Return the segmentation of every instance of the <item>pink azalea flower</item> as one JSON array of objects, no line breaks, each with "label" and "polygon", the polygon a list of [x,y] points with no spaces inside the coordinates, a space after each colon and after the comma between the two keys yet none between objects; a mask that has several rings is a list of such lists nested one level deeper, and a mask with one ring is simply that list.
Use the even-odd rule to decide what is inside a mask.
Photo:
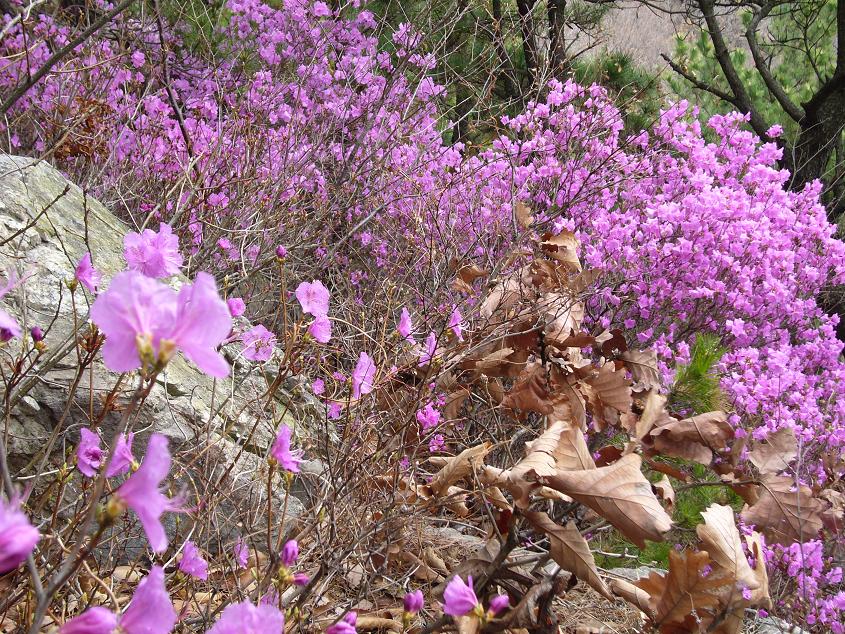
[{"label": "pink azalea flower", "polygon": [[132,445],[134,438],[134,433],[130,432],[129,434],[122,434],[118,437],[115,451],[106,473],[106,477],[113,477],[127,472],[135,461],[132,451]]},{"label": "pink azalea flower", "polygon": [[436,352],[437,338],[434,332],[432,330],[426,339],[425,344],[425,348],[421,353],[419,361],[419,365],[422,366],[430,364],[434,358]]},{"label": "pink azalea flower", "polygon": [[341,621],[328,627],[325,634],[356,634],[357,612],[350,612],[345,615]]},{"label": "pink azalea flower", "polygon": [[298,542],[294,539],[286,542],[283,547],[281,559],[283,564],[287,567],[289,567],[297,561],[299,553]]},{"label": "pink azalea flower", "polygon": [[82,428],[80,432],[81,436],[80,442],[77,448],[77,468],[87,477],[93,477],[99,469],[105,456],[104,452],[100,446],[100,439],[99,435],[87,428]]},{"label": "pink azalea flower", "polygon": [[75,279],[93,294],[97,294],[97,290],[102,280],[102,275],[93,266],[90,253],[86,253],[78,263],[75,270]]},{"label": "pink azalea flower", "polygon": [[324,316],[328,315],[329,305],[329,291],[320,281],[316,280],[310,283],[306,282],[302,282],[295,291],[295,296],[301,305],[303,312],[310,314],[315,317]]},{"label": "pink azalea flower", "polygon": [[227,301],[227,306],[230,312],[230,314],[233,318],[241,316],[245,311],[245,301],[241,298],[229,298]]},{"label": "pink azalea flower", "polygon": [[231,317],[224,301],[219,297],[213,277],[205,273],[198,273],[194,284],[185,284],[177,294],[167,286],[135,271],[125,271],[115,276],[109,289],[98,297],[91,309],[91,318],[106,336],[103,352],[104,363],[113,371],[126,372],[142,367],[139,345],[158,362],[166,362],[177,348],[201,370],[212,376],[222,378],[229,374],[229,365],[217,349],[231,331]]},{"label": "pink azalea flower", "polygon": [[284,630],[284,616],[275,606],[262,602],[259,606],[255,606],[247,600],[240,603],[232,604],[225,608],[219,620],[206,634],[282,634]]},{"label": "pink azalea flower", "polygon": [[372,392],[374,386],[373,382],[376,374],[376,367],[373,361],[368,354],[362,351],[359,355],[358,361],[352,374],[352,390],[353,398],[357,399],[364,395]]},{"label": "pink azalea flower", "polygon": [[408,593],[404,596],[403,603],[404,611],[409,614],[416,614],[421,610],[424,605],[424,597],[421,590],[416,590],[416,591]]},{"label": "pink azalea flower", "polygon": [[316,317],[308,329],[309,334],[318,342],[324,344],[329,342],[331,338],[331,322],[328,317],[324,315],[321,315]]},{"label": "pink azalea flower", "polygon": [[157,233],[149,229],[144,230],[142,234],[131,232],[124,237],[124,254],[129,269],[138,271],[151,278],[160,278],[169,277],[180,272],[183,261],[182,255],[180,254],[178,237],[172,233],[172,228],[167,224],[162,222]]},{"label": "pink azalea flower", "polygon": [[428,402],[424,407],[416,412],[416,419],[420,424],[423,431],[427,431],[429,429],[438,425],[440,421],[440,412],[434,407],[432,402]]},{"label": "pink azalea flower", "polygon": [[166,511],[181,512],[181,500],[168,498],[161,490],[161,483],[169,473],[171,462],[167,438],[159,434],[153,434],[148,443],[147,452],[139,469],[124,482],[115,494],[121,501],[138,515],[153,551],[159,553],[166,549],[168,541],[160,518]]},{"label": "pink azalea flower", "polygon": [[458,308],[456,307],[451,314],[448,322],[447,327],[451,329],[459,341],[463,341],[463,334],[462,316]]},{"label": "pink azalea flower", "polygon": [[323,379],[318,378],[313,381],[312,386],[312,392],[316,395],[322,395],[325,390],[325,384]]},{"label": "pink azalea flower", "polygon": [[303,573],[295,573],[293,579],[293,584],[297,586],[306,586],[310,581],[309,576]]},{"label": "pink azalea flower", "polygon": [[233,553],[239,568],[246,568],[249,560],[249,549],[245,542],[240,537],[233,547]]},{"label": "pink azalea flower", "polygon": [[403,307],[397,327],[397,332],[405,339],[412,343],[414,343],[413,337],[411,335],[413,328],[411,317],[407,309]]},{"label": "pink azalea flower", "polygon": [[164,583],[164,570],[159,566],[154,566],[146,577],[138,584],[133,597],[126,611],[118,617],[104,607],[93,607],[82,614],[66,622],[59,630],[59,634],[112,634],[119,627],[120,634],[169,634],[174,628],[177,618]]},{"label": "pink azalea flower", "polygon": [[302,450],[291,450],[291,430],[287,425],[283,424],[279,429],[276,439],[271,449],[271,456],[286,470],[295,473],[299,473],[299,464],[303,462],[302,457],[303,453]]},{"label": "pink azalea flower", "polygon": [[328,407],[328,418],[334,420],[340,417],[343,409],[341,403],[337,402],[332,402]]},{"label": "pink azalea flower", "polygon": [[272,357],[276,340],[276,336],[265,328],[260,323],[241,335],[241,339],[244,345],[243,356],[249,360],[262,362],[267,361]]},{"label": "pink azalea flower", "polygon": [[479,605],[479,601],[473,589],[472,575],[468,577],[468,584],[463,581],[459,576],[455,576],[449,583],[446,588],[443,595],[444,603],[444,612],[449,615],[454,616],[462,616],[471,612]]},{"label": "pink azalea flower", "polygon": [[202,556],[196,545],[191,541],[186,541],[182,553],[178,568],[183,572],[198,579],[207,580],[208,576],[208,563]]},{"label": "pink azalea flower", "polygon": [[489,607],[489,612],[494,616],[498,614],[509,606],[509,599],[508,595],[497,595],[491,599]]},{"label": "pink azalea flower", "polygon": [[18,502],[15,498],[7,505],[0,496],[0,575],[16,568],[32,552],[40,538],[39,532],[30,522],[28,518],[18,507]]},{"label": "pink azalea flower", "polygon": [[[0,308],[0,342],[5,342],[21,335],[21,328],[15,319],[5,311]],[[9,274],[7,284],[0,289],[0,300],[13,289],[17,285],[18,281],[14,274]]]}]

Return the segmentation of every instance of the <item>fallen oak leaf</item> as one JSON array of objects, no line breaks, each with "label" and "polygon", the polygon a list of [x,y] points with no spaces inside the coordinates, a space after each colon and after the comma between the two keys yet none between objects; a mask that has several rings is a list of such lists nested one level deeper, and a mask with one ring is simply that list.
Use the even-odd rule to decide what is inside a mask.
[{"label": "fallen oak leaf", "polygon": [[760,484],[760,497],[756,503],[742,511],[741,516],[745,523],[754,525],[766,538],[768,543],[777,543],[783,545],[815,539],[823,524],[820,514],[824,508],[824,504],[818,499],[813,497],[810,489],[802,484],[796,488],[793,478],[769,475]]},{"label": "fallen oak leaf", "polygon": [[729,439],[734,435],[733,429],[727,421],[727,415],[721,411],[714,411],[681,420],[674,420],[651,430],[649,435],[657,451],[665,455],[691,460],[708,466],[713,461],[713,453],[725,448]]},{"label": "fallen oak leaf", "polygon": [[641,473],[641,457],[636,454],[628,454],[613,464],[592,470],[570,471],[557,470],[554,475],[544,476],[531,473],[527,475],[536,478],[539,482],[572,497],[606,519],[631,541],[641,548],[645,548],[645,540],[662,541],[665,533],[671,529],[672,521],[652,491],[651,484]]},{"label": "fallen oak leaf", "polygon": [[536,530],[547,535],[550,541],[549,551],[554,561],[563,569],[570,572],[579,579],[607,598],[612,599],[611,592],[599,575],[594,557],[586,540],[577,528],[574,522],[570,521],[564,526],[560,526],[550,519],[546,513],[540,512],[526,512],[523,514]]},{"label": "fallen oak leaf", "polygon": [[770,435],[763,441],[755,443],[754,448],[749,452],[748,460],[763,474],[780,472],[787,468],[792,461],[798,456],[798,446],[794,431],[789,428],[784,428]]},{"label": "fallen oak leaf", "polygon": [[622,598],[648,616],[652,616],[652,609],[650,603],[651,596],[646,591],[623,579],[611,578],[608,583],[613,594]]},{"label": "fallen oak leaf", "polygon": [[451,486],[470,475],[480,466],[483,459],[489,451],[491,446],[489,442],[481,444],[466,449],[456,456],[449,459],[447,463],[433,476],[427,487],[435,497],[442,497]]},{"label": "fallen oak leaf", "polygon": [[705,523],[697,525],[696,532],[715,565],[736,581],[739,585],[752,591],[759,589],[760,583],[757,575],[752,569],[744,553],[741,537],[735,523],[734,512],[731,507],[716,504],[712,504],[701,514]]}]

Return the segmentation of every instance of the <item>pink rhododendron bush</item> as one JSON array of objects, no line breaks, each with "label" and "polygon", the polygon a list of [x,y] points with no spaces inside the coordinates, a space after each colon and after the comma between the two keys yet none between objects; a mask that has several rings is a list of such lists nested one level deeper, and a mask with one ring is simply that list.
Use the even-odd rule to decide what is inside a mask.
[{"label": "pink rhododendron bush", "polygon": [[[845,281],[845,250],[819,201],[819,185],[788,192],[775,143],[746,132],[742,115],[719,116],[702,125],[689,103],[668,105],[649,129],[630,133],[605,89],[552,80],[482,148],[444,142],[446,89],[435,82],[439,61],[408,24],[389,34],[363,3],[230,1],[219,7],[120,4],[61,10],[12,1],[0,31],[3,151],[47,160],[127,223],[118,270],[104,274],[95,247],[74,260],[64,281],[73,335],[62,344],[55,320],[26,310],[28,291],[38,284],[16,239],[54,211],[31,210],[33,221],[0,237],[1,255],[13,262],[0,291],[0,386],[6,430],[0,450],[0,630],[73,634],[201,632],[552,632],[592,626],[591,605],[617,611],[631,631],[731,633],[771,612],[815,631],[844,632],[845,365],[833,318],[818,306],[825,287]],[[10,420],[25,414],[30,391],[58,367],[72,377],[65,406],[36,455],[10,458]],[[167,398],[197,388],[170,383],[177,363],[207,380],[211,398],[176,435]],[[681,399],[705,341],[717,341],[719,351],[697,379],[714,385],[708,402]],[[651,563],[660,551],[659,567],[633,580],[613,570],[624,562]],[[79,233],[88,239],[88,216],[81,210]]]}]

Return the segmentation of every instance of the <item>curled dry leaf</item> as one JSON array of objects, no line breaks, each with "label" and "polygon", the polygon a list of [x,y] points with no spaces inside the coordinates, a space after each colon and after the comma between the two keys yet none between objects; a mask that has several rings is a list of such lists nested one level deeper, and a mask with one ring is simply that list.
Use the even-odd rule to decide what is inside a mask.
[{"label": "curled dry leaf", "polygon": [[619,415],[630,411],[632,399],[630,383],[625,376],[623,371],[616,371],[613,363],[605,362],[595,375],[587,378],[584,391],[590,405],[594,423],[600,432],[606,424],[614,425],[619,419]]},{"label": "curled dry leaf", "polygon": [[580,580],[586,583],[608,599],[612,599],[611,592],[599,575],[596,564],[588,543],[577,528],[574,522],[569,522],[564,526],[560,526],[550,519],[546,513],[540,512],[526,512],[524,515],[537,531],[546,534],[550,541],[550,553],[554,561],[563,569],[570,572]]},{"label": "curled dry leaf", "polygon": [[377,616],[358,616],[356,623],[356,630],[363,632],[377,631],[386,632],[402,632],[403,628],[402,624],[396,620]]},{"label": "curled dry leaf", "polygon": [[673,421],[652,430],[650,436],[657,451],[665,455],[691,460],[708,466],[712,461],[714,451],[719,451],[727,447],[727,441],[733,437],[733,429],[727,421],[726,413],[719,411],[714,411],[677,421]]},{"label": "curled dry leaf", "polygon": [[650,595],[646,591],[623,579],[613,578],[609,580],[609,586],[613,594],[622,598],[634,606],[647,615],[651,616],[652,614],[650,603]]},{"label": "curled dry leaf", "polygon": [[538,363],[533,363],[526,366],[521,375],[503,400],[502,405],[506,407],[524,412],[535,412],[543,415],[552,413],[553,407],[550,401],[546,373],[544,367]]},{"label": "curled dry leaf", "polygon": [[696,631],[694,612],[699,619],[703,618],[706,612],[718,607],[720,602],[719,596],[733,581],[730,576],[714,571],[706,572],[708,566],[712,568],[710,556],[706,551],[696,552],[686,551],[680,552],[669,550],[669,572],[665,575],[654,573],[634,584],[648,593],[653,623],[661,632]]},{"label": "curled dry leaf", "polygon": [[526,474],[532,472],[538,475],[553,475],[558,469],[569,470],[578,470],[591,469],[595,466],[582,432],[566,421],[554,421],[544,433],[536,439],[526,444],[526,457],[511,469],[503,470],[488,466],[482,468],[481,479],[486,484],[503,488],[513,496],[517,507],[527,508],[530,502],[530,494],[539,487],[538,482],[526,478]]},{"label": "curled dry leaf", "polygon": [[641,440],[652,431],[652,429],[658,426],[662,426],[672,421],[665,409],[667,398],[653,390],[648,390],[644,401],[642,413],[636,421],[635,425],[628,430],[633,433],[637,439]]},{"label": "curled dry leaf", "polygon": [[459,269],[452,284],[452,288],[457,291],[467,293],[472,293],[473,289],[472,285],[476,279],[488,275],[489,271],[481,268],[474,264],[464,266]]},{"label": "curled dry leaf", "polygon": [[665,533],[671,529],[672,521],[652,491],[650,482],[641,473],[641,458],[635,454],[628,454],[612,465],[591,470],[571,471],[557,470],[554,475],[548,476],[529,475],[537,478],[539,482],[568,495],[590,508],[616,527],[626,537],[641,548],[645,547],[645,540],[662,541]]},{"label": "curled dry leaf", "polygon": [[516,220],[520,227],[527,229],[534,223],[534,217],[529,206],[520,201],[516,203],[514,211]]},{"label": "curled dry leaf", "polygon": [[508,628],[507,632],[515,632],[515,628],[529,628],[522,631],[539,632],[548,631],[542,627],[547,624],[540,622],[543,617],[541,613],[550,600],[557,594],[554,580],[546,578],[541,582],[532,586],[518,604],[504,616],[504,623]]},{"label": "curled dry leaf", "polygon": [[793,460],[797,457],[798,451],[797,439],[793,430],[789,428],[784,428],[767,437],[765,441],[755,443],[754,447],[749,454],[749,460],[762,474],[777,473],[786,469]]},{"label": "curled dry leaf", "polygon": [[[760,581],[758,573],[751,568],[744,553],[741,537],[735,523],[733,509],[728,506],[713,504],[701,513],[705,523],[698,525],[696,531],[704,547],[717,567],[741,586],[753,591],[760,590]],[[742,598],[734,590],[735,598]]]},{"label": "curled dry leaf", "polygon": [[633,350],[629,350],[623,353],[621,357],[629,371],[634,381],[634,387],[638,390],[655,390],[660,388],[662,383],[655,350],[651,349],[645,351]]},{"label": "curled dry leaf", "polygon": [[667,475],[663,474],[662,478],[657,482],[653,484],[653,486],[661,499],[665,502],[667,511],[670,515],[674,512],[676,498],[674,489]]},{"label": "curled dry leaf", "polygon": [[450,487],[473,473],[481,464],[484,458],[490,449],[490,443],[486,442],[482,444],[468,448],[456,456],[449,459],[447,463],[436,473],[428,485],[428,488],[435,497],[442,497]]},{"label": "curled dry leaf", "polygon": [[543,236],[543,240],[540,244],[544,251],[548,256],[565,264],[572,270],[576,272],[581,272],[582,268],[578,255],[579,242],[572,232],[565,230],[556,235],[548,233]]},{"label": "curled dry leaf", "polygon": [[778,543],[784,545],[815,539],[822,526],[821,513],[825,506],[819,499],[813,497],[809,488],[803,485],[796,488],[794,480],[788,477],[770,475],[765,478],[759,487],[760,497],[755,504],[743,510],[741,517],[745,523],[752,524],[763,533],[769,543]]}]

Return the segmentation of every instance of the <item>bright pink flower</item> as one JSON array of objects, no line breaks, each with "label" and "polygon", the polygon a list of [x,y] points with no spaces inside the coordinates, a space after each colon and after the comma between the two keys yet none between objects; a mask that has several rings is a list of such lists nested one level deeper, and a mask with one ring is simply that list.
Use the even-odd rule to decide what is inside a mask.
[{"label": "bright pink flower", "polygon": [[289,567],[297,561],[299,553],[298,542],[294,539],[286,542],[283,547],[281,559],[283,564],[287,567]]},{"label": "bright pink flower", "polygon": [[316,395],[322,395],[325,390],[325,384],[323,379],[318,378],[313,381],[312,386],[312,392]]},{"label": "bright pink flower", "polygon": [[405,339],[412,343],[414,342],[413,338],[411,335],[413,328],[411,317],[407,309],[403,307],[397,327],[397,332]]},{"label": "bright pink flower", "polygon": [[349,612],[344,616],[342,620],[337,623],[332,625],[327,628],[325,634],[356,634],[357,612]]},{"label": "bright pink flower", "polygon": [[18,507],[18,501],[14,499],[7,505],[0,496],[0,574],[4,574],[9,571],[15,569],[32,551],[40,538],[39,532],[30,522],[28,518]]},{"label": "bright pink flower", "polygon": [[424,597],[421,590],[417,590],[406,594],[403,600],[404,612],[411,614],[415,614],[419,612],[424,605]]},{"label": "bright pink flower", "polygon": [[440,413],[434,406],[432,402],[428,402],[424,407],[416,412],[416,418],[424,432],[433,427],[436,427],[440,421]]},{"label": "bright pink flower", "polygon": [[241,298],[229,298],[227,301],[227,306],[229,310],[232,317],[238,317],[244,314],[245,310],[245,301]]},{"label": "bright pink flower", "polygon": [[303,573],[295,573],[293,579],[293,584],[297,586],[306,586],[310,581],[309,576]]},{"label": "bright pink flower", "polygon": [[331,322],[328,317],[324,315],[321,315],[316,317],[308,329],[309,334],[318,342],[324,344],[329,342],[331,338]]},{"label": "bright pink flower", "polygon": [[115,451],[106,473],[106,477],[113,477],[127,472],[135,461],[132,451],[132,445],[134,438],[134,433],[130,432],[129,434],[122,434],[118,437]]},{"label": "bright pink flower", "polygon": [[99,286],[102,280],[102,275],[93,266],[90,253],[86,253],[78,263],[75,270],[75,279],[92,293],[96,294]]},{"label": "bright pink flower", "polygon": [[194,543],[190,540],[185,542],[178,568],[183,572],[198,579],[207,580],[208,576],[208,562],[202,557],[201,553]]},{"label": "bright pink flower", "polygon": [[280,245],[276,247],[275,253],[278,259],[282,260],[286,258],[288,252],[287,251],[286,247],[282,245]]},{"label": "bright pink flower", "polygon": [[121,634],[168,634],[173,630],[177,617],[165,586],[163,569],[159,566],[154,566],[146,577],[138,584],[133,597],[126,611],[118,617],[104,607],[93,607],[82,614],[66,622],[59,630],[59,634],[113,634],[118,627]]},{"label": "bright pink flower", "polygon": [[509,606],[509,599],[508,595],[497,595],[491,599],[489,607],[489,612],[494,616],[498,614]]},{"label": "bright pink flower", "polygon": [[444,612],[449,615],[454,616],[462,616],[471,612],[479,605],[479,601],[473,589],[472,575],[468,577],[468,584],[463,581],[459,576],[455,576],[449,583],[446,588],[443,595],[444,603]]},{"label": "bright pink flower", "polygon": [[76,452],[77,458],[77,468],[86,476],[90,478],[94,476],[101,466],[105,455],[104,451],[100,448],[100,437],[94,432],[87,428],[82,428],[80,432],[81,438]]},{"label": "bright pink flower", "polygon": [[162,222],[157,233],[149,229],[144,230],[142,234],[131,232],[124,237],[124,254],[129,269],[138,271],[149,277],[156,278],[170,277],[180,272],[183,261],[182,255],[180,254],[178,237],[172,233],[172,229],[168,224]]},{"label": "bright pink flower", "polygon": [[146,62],[146,59],[144,53],[140,51],[134,51],[130,58],[133,65],[136,69],[143,67]]},{"label": "bright pink flower", "polygon": [[35,326],[30,329],[30,334],[34,342],[38,342],[43,341],[44,337],[44,332],[39,326]]},{"label": "bright pink flower", "polygon": [[218,622],[209,630],[206,634],[282,634],[284,630],[284,616],[275,606],[262,602],[259,606],[255,606],[247,600],[240,603],[230,605],[225,608]]},{"label": "bright pink flower", "polygon": [[239,568],[246,568],[249,560],[249,549],[245,542],[240,537],[233,547],[233,553]]},{"label": "bright pink flower", "polygon": [[166,511],[181,512],[181,500],[168,498],[161,490],[161,483],[169,473],[171,461],[167,437],[154,433],[149,440],[146,454],[140,467],[114,494],[139,516],[153,552],[162,552],[166,549],[168,541],[160,518]]},{"label": "bright pink flower", "polygon": [[373,361],[368,354],[362,351],[359,355],[358,361],[352,374],[352,396],[356,399],[373,391],[374,381],[377,369]]},{"label": "bright pink flower", "polygon": [[463,331],[462,316],[458,308],[456,307],[451,314],[448,322],[447,327],[451,329],[459,341],[463,341]]},{"label": "bright pink flower", "polygon": [[436,335],[432,330],[426,339],[424,350],[420,353],[419,365],[424,366],[430,364],[434,358],[436,351],[437,341]]},{"label": "bright pink flower", "polygon": [[276,439],[271,449],[271,456],[286,470],[295,473],[299,473],[299,464],[303,462],[302,457],[303,453],[302,450],[291,450],[291,430],[287,425],[282,424],[279,429]]},{"label": "bright pink flower", "polygon": [[263,326],[259,324],[249,330],[241,335],[241,339],[244,345],[243,356],[249,360],[262,362],[267,361],[272,357],[277,337]]},{"label": "bright pink flower", "polygon": [[[214,279],[206,273],[198,273],[194,284],[185,284],[177,294],[167,286],[135,271],[126,271],[116,275],[107,291],[98,297],[91,309],[91,318],[107,337],[103,349],[103,357],[107,367],[118,372],[127,372],[141,367],[140,345],[159,362],[167,362],[175,349],[179,350],[201,370],[214,377],[226,377],[229,372],[229,365],[217,349],[231,331],[231,316],[225,303],[218,295]],[[164,358],[159,357],[164,350]]]},{"label": "bright pink flower", "polygon": [[329,306],[329,291],[318,279],[310,283],[302,282],[295,291],[295,296],[301,305],[303,312],[310,314],[315,317],[328,315]]}]

